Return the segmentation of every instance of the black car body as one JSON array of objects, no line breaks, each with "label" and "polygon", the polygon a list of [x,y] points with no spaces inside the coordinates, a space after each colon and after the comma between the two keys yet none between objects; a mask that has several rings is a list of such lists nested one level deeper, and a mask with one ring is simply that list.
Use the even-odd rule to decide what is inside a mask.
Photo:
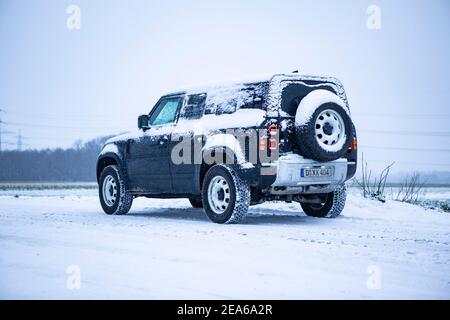
[{"label": "black car body", "polygon": [[[234,174],[249,190],[249,206],[271,200],[299,201],[306,212],[305,207],[316,207],[315,211],[321,210],[331,195],[345,191],[344,183],[355,174],[357,162],[356,133],[350,118],[348,102],[344,89],[339,80],[329,77],[302,76],[297,74],[279,74],[269,78],[180,90],[161,97],[149,114],[138,117],[138,133],[118,136],[108,140],[98,159],[97,174],[101,195],[110,192],[111,186],[102,185],[102,172],[109,166],[115,166],[117,174],[116,187],[130,199],[139,196],[165,198],[189,198],[195,207],[214,205],[214,201],[208,201],[205,180],[208,171],[217,165],[228,166],[222,174],[231,185]],[[230,189],[222,189],[217,185],[219,207],[223,201],[220,194]],[[125,213],[116,209],[106,213]],[[221,208],[215,215],[224,214]],[[231,219],[222,222],[238,222]],[[330,216],[329,209],[324,216]]]}]

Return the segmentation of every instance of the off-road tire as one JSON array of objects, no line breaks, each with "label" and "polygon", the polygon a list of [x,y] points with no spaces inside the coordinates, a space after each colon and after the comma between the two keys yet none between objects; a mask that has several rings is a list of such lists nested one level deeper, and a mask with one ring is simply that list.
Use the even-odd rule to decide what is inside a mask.
[{"label": "off-road tire", "polygon": [[323,218],[334,218],[340,215],[343,210],[345,206],[346,198],[346,188],[344,184],[342,184],[333,192],[323,195],[324,199],[324,203],[320,205],[318,204],[305,203],[301,203],[301,206],[305,214],[309,216]]},{"label": "off-road tire", "polygon": [[[126,191],[126,187],[125,178],[122,172],[118,166],[114,165],[110,165],[105,168],[102,172],[100,176],[99,183],[99,196],[101,205],[105,213],[111,215],[122,215],[126,214],[130,211],[133,201],[133,196]],[[109,176],[113,177],[118,190],[115,202],[111,207],[105,201],[103,193],[103,188],[104,180]]]},{"label": "off-road tire", "polygon": [[[353,138],[353,124],[349,116],[342,106],[335,103],[325,103],[317,107],[310,119],[306,124],[300,125],[296,125],[296,130],[297,144],[301,155],[305,158],[323,162],[326,161],[333,161],[344,156]],[[340,115],[344,123],[346,139],[343,145],[339,150],[331,152],[324,149],[319,143],[316,138],[315,126],[317,119],[323,111],[328,109],[332,110]],[[296,112],[301,112],[300,108]]]},{"label": "off-road tire", "polygon": [[[216,165],[210,168],[206,174],[203,182],[202,193],[202,197],[203,207],[205,212],[212,222],[221,224],[228,223],[226,224],[238,223],[242,222],[246,215],[249,207],[251,194],[249,185],[239,177],[239,176],[231,166],[220,164],[222,165]],[[221,214],[217,214],[211,209],[208,197],[208,187],[212,180],[218,176],[224,178],[228,184],[230,193],[230,198],[227,209]]]},{"label": "off-road tire", "polygon": [[203,206],[202,199],[200,198],[190,198],[188,199],[190,203],[193,208],[203,208]]}]

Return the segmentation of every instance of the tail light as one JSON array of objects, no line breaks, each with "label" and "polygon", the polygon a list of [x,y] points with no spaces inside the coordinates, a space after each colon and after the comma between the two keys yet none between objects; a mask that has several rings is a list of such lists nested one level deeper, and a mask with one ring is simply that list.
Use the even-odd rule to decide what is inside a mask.
[{"label": "tail light", "polygon": [[356,153],[357,149],[357,141],[355,137],[349,146],[348,149],[348,151],[349,153],[353,151],[355,151]]},{"label": "tail light", "polygon": [[274,136],[272,135],[277,135],[278,133],[278,126],[275,124],[271,124],[268,129],[269,133],[269,135]]},{"label": "tail light", "polygon": [[269,136],[268,145],[269,150],[273,151],[278,149],[278,138],[277,140],[278,132],[278,126],[275,124],[271,124],[268,129]]},{"label": "tail light", "polygon": [[260,151],[264,151],[268,150],[273,151],[278,149],[278,138],[277,140],[278,132],[278,127],[276,124],[272,124],[268,127],[267,131],[267,135],[263,136],[259,141],[259,149]]},{"label": "tail light", "polygon": [[266,140],[264,139],[260,139],[259,142],[259,150],[262,151],[266,151]]},{"label": "tail light", "polygon": [[276,139],[274,138],[270,138],[269,141],[268,145],[269,149],[270,150],[272,151],[277,150],[278,147],[278,143]]}]

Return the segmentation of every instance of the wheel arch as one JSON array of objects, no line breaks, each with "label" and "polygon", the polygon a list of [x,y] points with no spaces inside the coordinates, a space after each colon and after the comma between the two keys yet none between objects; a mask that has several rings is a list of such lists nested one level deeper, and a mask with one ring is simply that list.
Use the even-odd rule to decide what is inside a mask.
[{"label": "wheel arch", "polygon": [[96,172],[97,182],[99,182],[100,176],[102,172],[107,166],[112,165],[116,165],[120,167],[122,167],[122,161],[118,155],[114,153],[109,152],[109,153],[102,154],[98,159],[96,168]]},{"label": "wheel arch", "polygon": [[221,148],[225,151],[227,155],[232,153],[235,157],[236,163],[239,164],[245,162],[245,155],[239,142],[234,135],[227,133],[219,133],[221,134],[216,134],[208,137],[202,149],[202,159],[204,159],[203,155],[204,155],[206,151],[209,151],[214,149]]},{"label": "wheel arch", "polygon": [[199,174],[199,186],[201,191],[202,189],[203,183],[205,176],[209,169],[215,165],[219,164],[223,164],[223,162],[215,163],[217,162],[211,163],[206,163],[203,156],[205,152],[208,152],[214,150],[221,149],[224,155],[226,156],[225,163],[236,166],[240,164],[239,157],[234,150],[224,145],[210,145],[210,147],[202,149],[202,163],[200,167]]}]

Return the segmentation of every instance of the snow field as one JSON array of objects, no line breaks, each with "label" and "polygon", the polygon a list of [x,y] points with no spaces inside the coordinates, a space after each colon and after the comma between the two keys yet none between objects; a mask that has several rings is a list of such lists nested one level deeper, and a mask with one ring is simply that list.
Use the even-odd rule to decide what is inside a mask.
[{"label": "snow field", "polygon": [[[431,298],[450,299],[449,251],[450,235],[450,214],[392,201],[385,204],[364,199],[353,190],[350,194],[342,216],[335,219],[320,219],[303,216],[299,204],[268,203],[250,208],[249,215],[242,225],[218,225],[210,222],[202,210],[191,208],[187,200],[136,199],[129,216],[108,216],[104,214],[95,196],[33,197],[0,196],[0,299],[23,298],[30,299],[69,298],[206,299],[314,299]],[[79,289],[73,289],[70,283],[77,274],[72,271],[79,270]]]}]

